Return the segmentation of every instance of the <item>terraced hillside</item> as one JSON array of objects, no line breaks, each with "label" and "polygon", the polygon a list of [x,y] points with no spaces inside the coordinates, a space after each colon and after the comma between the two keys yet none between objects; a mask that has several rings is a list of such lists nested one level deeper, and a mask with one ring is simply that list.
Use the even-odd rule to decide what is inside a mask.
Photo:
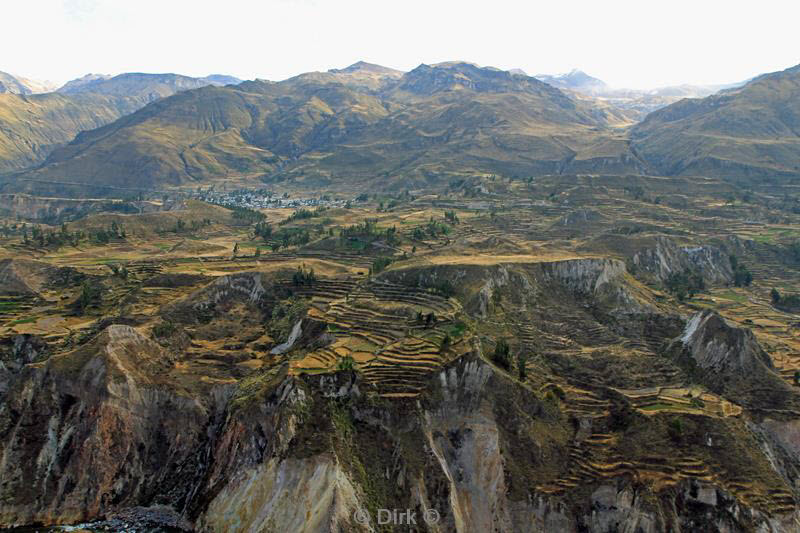
[{"label": "terraced hillside", "polygon": [[[426,190],[319,200],[319,207],[233,210],[182,197],[143,200],[163,208],[155,212],[94,214],[53,227],[5,218],[0,224],[0,425],[0,526],[94,522],[97,527],[167,526],[200,531],[265,529],[370,531],[381,508],[436,509],[441,522],[420,531],[745,531],[798,529],[800,457],[796,442],[800,412],[798,315],[775,308],[772,288],[791,296],[800,274],[795,245],[800,239],[800,220],[791,205],[792,187],[743,190],[724,180],[572,175],[529,179],[477,176],[448,186],[447,193]],[[367,526],[352,520],[359,508],[369,515]]]}]

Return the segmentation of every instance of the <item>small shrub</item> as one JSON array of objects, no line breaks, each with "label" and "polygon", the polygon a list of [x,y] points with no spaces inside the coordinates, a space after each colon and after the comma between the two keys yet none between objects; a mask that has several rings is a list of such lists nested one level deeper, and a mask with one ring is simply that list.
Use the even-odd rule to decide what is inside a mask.
[{"label": "small shrub", "polygon": [[355,368],[355,360],[350,356],[343,356],[338,360],[337,365],[337,371],[353,371]]},{"label": "small shrub", "polygon": [[162,321],[154,326],[152,330],[154,336],[160,339],[171,336],[176,330],[176,326],[170,321]]}]

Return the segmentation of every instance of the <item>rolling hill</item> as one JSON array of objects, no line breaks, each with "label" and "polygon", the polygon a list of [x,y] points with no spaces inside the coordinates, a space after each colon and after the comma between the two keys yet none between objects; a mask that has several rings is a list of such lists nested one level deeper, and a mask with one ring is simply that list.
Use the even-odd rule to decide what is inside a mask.
[{"label": "rolling hill", "polygon": [[237,78],[216,75],[203,78],[193,78],[172,74],[124,74],[113,77],[91,74],[68,83],[56,92],[43,94],[30,94],[33,90],[25,87],[0,95],[0,173],[18,170],[40,163],[56,148],[70,142],[79,132],[98,128],[134,111],[155,100],[184,90],[211,85],[220,85],[239,82]]},{"label": "rolling hill", "polygon": [[631,131],[634,146],[639,156],[649,164],[653,172],[668,175],[698,175],[719,176],[741,179],[800,175],[800,65],[783,71],[760,76],[738,89],[729,90],[703,99],[684,99],[651,114]]},{"label": "rolling hill", "polygon": [[312,187],[325,186],[347,175],[350,184],[366,186],[378,179],[383,187],[405,187],[472,173],[522,174],[572,172],[602,168],[606,171],[636,171],[637,165],[618,127],[626,118],[574,98],[534,78],[460,62],[420,66],[405,74],[362,62],[342,70],[305,74],[280,82],[247,81],[237,86],[209,87],[187,91],[157,101],[102,128],[80,134],[71,144],[53,152],[42,167],[22,174],[20,183],[67,182],[96,187],[152,188],[205,183],[228,177],[254,177],[268,182],[287,179]]}]

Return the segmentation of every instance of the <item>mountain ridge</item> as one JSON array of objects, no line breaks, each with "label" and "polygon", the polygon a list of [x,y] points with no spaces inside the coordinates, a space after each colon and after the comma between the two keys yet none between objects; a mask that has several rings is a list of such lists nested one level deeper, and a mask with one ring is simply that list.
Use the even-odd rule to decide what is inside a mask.
[{"label": "mountain ridge", "polygon": [[287,179],[302,176],[310,185],[329,182],[344,173],[357,180],[374,178],[389,173],[396,179],[422,180],[425,173],[493,172],[501,168],[515,172],[536,171],[552,173],[567,165],[577,169],[591,159],[615,160],[621,168],[631,168],[625,144],[610,126],[618,118],[589,106],[536,79],[454,61],[440,66],[422,65],[405,74],[383,71],[364,82],[364,66],[344,72],[307,73],[281,82],[246,82],[236,87],[209,87],[186,91],[158,101],[113,124],[78,136],[71,144],[52,153],[42,168],[27,172],[23,177],[30,179],[154,187],[156,183],[178,185],[241,175],[263,175],[264,179]]},{"label": "mountain ridge", "polygon": [[743,86],[701,99],[684,99],[651,114],[631,130],[632,140],[636,149],[655,171],[670,175],[728,175],[736,179],[776,176],[800,176],[800,65],[777,72],[765,74],[755,78]]},{"label": "mountain ridge", "polygon": [[78,133],[100,127],[134,111],[155,100],[181,91],[208,85],[221,85],[240,80],[231,76],[213,75],[203,78],[194,78],[172,74],[147,74],[127,73],[115,77],[99,74],[90,74],[71,81],[55,91],[39,94],[0,94],[0,173],[20,170],[41,163],[54,149],[72,141]]},{"label": "mountain ridge", "polygon": [[26,95],[44,93],[53,91],[55,87],[52,83],[43,81],[32,80],[27,78],[0,71],[0,94],[6,93],[21,94]]}]

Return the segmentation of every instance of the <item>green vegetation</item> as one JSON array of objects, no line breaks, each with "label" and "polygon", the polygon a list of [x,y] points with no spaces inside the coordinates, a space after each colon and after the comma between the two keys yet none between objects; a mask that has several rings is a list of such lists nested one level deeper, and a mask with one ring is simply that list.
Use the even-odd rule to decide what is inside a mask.
[{"label": "green vegetation", "polygon": [[440,344],[440,352],[446,352],[450,347],[452,343],[452,340],[449,334],[445,334]]},{"label": "green vegetation", "polygon": [[741,263],[740,263],[735,255],[731,255],[729,259],[734,273],[734,285],[737,287],[743,287],[748,286],[752,283],[753,277],[751,272]]},{"label": "green vegetation", "polygon": [[370,270],[371,274],[377,274],[381,272],[395,260],[391,257],[385,256],[380,257],[376,258],[373,262]]},{"label": "green vegetation", "polygon": [[517,363],[518,376],[520,380],[525,381],[527,378],[527,370],[526,366],[528,358],[527,354],[521,352],[517,354],[516,364]]},{"label": "green vegetation", "polygon": [[284,342],[287,340],[291,330],[297,322],[306,316],[309,306],[309,301],[296,297],[291,297],[277,303],[274,307],[272,311],[271,317],[267,325],[267,329],[272,337],[278,342]]},{"label": "green vegetation", "polygon": [[254,230],[255,236],[262,238],[264,242],[269,242],[271,237],[273,233],[273,229],[271,225],[265,221],[261,221],[255,224]]},{"label": "green vegetation", "polygon": [[400,242],[396,227],[383,228],[379,228],[377,224],[377,220],[371,219],[367,219],[357,224],[345,227],[340,230],[339,245],[343,247],[355,248],[361,250],[366,249],[368,245],[380,240],[384,241],[387,246],[397,246]]},{"label": "green vegetation", "polygon": [[239,220],[248,224],[260,222],[265,218],[264,214],[258,211],[240,206],[230,206],[228,207],[232,212],[232,218],[235,220]]},{"label": "green vegetation", "polygon": [[666,289],[677,297],[679,301],[683,301],[688,296],[692,297],[699,292],[705,289],[705,284],[703,278],[699,273],[687,269],[682,272],[671,274],[665,282]]},{"label": "green vegetation", "polygon": [[99,284],[88,281],[84,281],[81,285],[80,295],[76,301],[76,312],[80,315],[86,314],[90,308],[98,306],[101,302],[101,287]]},{"label": "green vegetation", "polygon": [[160,340],[167,338],[171,336],[177,331],[177,327],[173,322],[168,320],[165,320],[160,322],[153,327],[152,332],[155,337]]},{"label": "green vegetation", "polygon": [[301,208],[295,211],[285,219],[280,222],[279,225],[284,225],[293,222],[319,217],[327,211],[327,207],[321,206],[313,210],[310,210],[305,208]]},{"label": "green vegetation", "polygon": [[[414,228],[411,235],[412,239],[420,241],[430,238],[447,235],[451,232],[451,228],[446,224],[431,217],[427,224]],[[457,217],[454,212],[452,212],[455,219],[457,222]]]},{"label": "green vegetation", "polygon": [[351,371],[355,370],[355,360],[350,356],[344,356],[339,359],[337,363],[337,371]]},{"label": "green vegetation", "polygon": [[492,361],[498,366],[506,370],[510,370],[512,361],[510,353],[510,348],[508,344],[503,338],[497,341],[491,357]]},{"label": "green vegetation", "polygon": [[292,278],[292,282],[294,286],[308,286],[312,285],[316,280],[316,276],[314,272],[313,268],[306,269],[304,265],[302,266],[298,266],[297,270],[293,274]]},{"label": "green vegetation", "polygon": [[775,288],[773,288],[770,293],[773,306],[783,311],[794,313],[800,312],[800,295],[796,294],[782,294]]}]

